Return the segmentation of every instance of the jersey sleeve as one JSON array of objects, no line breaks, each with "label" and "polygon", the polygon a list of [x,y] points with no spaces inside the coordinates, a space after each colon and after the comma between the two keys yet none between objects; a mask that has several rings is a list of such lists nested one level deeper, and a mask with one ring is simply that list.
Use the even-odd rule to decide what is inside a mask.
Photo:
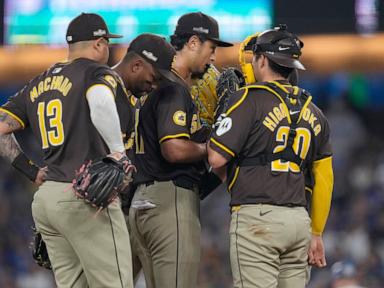
[{"label": "jersey sleeve", "polygon": [[119,79],[117,74],[112,70],[108,67],[99,65],[101,66],[96,67],[92,67],[90,72],[88,72],[89,77],[88,84],[88,89],[96,85],[104,85],[108,87],[111,91],[114,96],[115,97],[116,97],[118,84]]},{"label": "jersey sleeve", "polygon": [[329,124],[327,120],[324,115],[320,112],[323,120],[322,126],[322,130],[323,130],[319,136],[320,136],[318,148],[316,152],[315,159],[314,158],[315,161],[323,159],[332,156],[332,148],[330,140],[330,131]]},{"label": "jersey sleeve", "polygon": [[23,129],[24,128],[28,125],[29,121],[28,120],[26,104],[28,95],[27,90],[28,92],[27,86],[26,86],[14,95],[10,97],[6,103],[0,108],[0,111],[4,112],[8,114],[20,123]]},{"label": "jersey sleeve", "polygon": [[186,138],[190,139],[190,132],[188,120],[188,115],[191,102],[190,97],[187,90],[180,86],[176,85],[170,85],[162,88],[160,95],[158,95],[158,103],[156,109],[158,140],[161,143],[168,139],[181,138]]},{"label": "jersey sleeve", "polygon": [[255,107],[248,95],[248,89],[243,89],[236,92],[236,94],[232,97],[224,118],[220,120],[213,133],[210,140],[210,147],[228,160],[238,155],[239,154],[249,135],[254,123]]}]

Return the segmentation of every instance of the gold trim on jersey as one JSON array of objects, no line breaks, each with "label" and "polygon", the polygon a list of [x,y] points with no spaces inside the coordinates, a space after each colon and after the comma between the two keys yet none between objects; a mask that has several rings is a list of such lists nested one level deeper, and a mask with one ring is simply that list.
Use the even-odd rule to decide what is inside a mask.
[{"label": "gold trim on jersey", "polygon": [[300,122],[301,119],[303,114],[304,114],[305,109],[306,110],[312,99],[312,96],[309,96],[307,100],[303,106],[300,112],[299,119],[298,117],[297,123]]},{"label": "gold trim on jersey", "polygon": [[179,133],[181,134],[169,135],[165,136],[160,139],[159,141],[160,145],[163,141],[170,139],[173,139],[185,137],[189,139],[190,139],[190,135],[186,133]]},{"label": "gold trim on jersey", "polygon": [[91,86],[86,90],[85,96],[86,94],[86,98],[88,101],[88,93],[90,89],[95,87],[98,86],[103,86],[109,89],[112,95],[113,99],[115,99],[116,95],[114,94],[112,90],[108,85],[102,84],[95,84]]},{"label": "gold trim on jersey", "polygon": [[286,93],[289,93],[289,90],[285,88],[288,87],[293,87],[290,85],[283,85],[276,81],[269,81],[269,82],[274,84]]},{"label": "gold trim on jersey", "polygon": [[233,157],[235,157],[235,153],[225,146],[213,138],[211,138],[210,141],[216,145],[218,147]]},{"label": "gold trim on jersey", "polygon": [[9,115],[20,123],[23,129],[25,128],[25,124],[24,123],[18,116],[11,112],[3,108],[0,108],[0,111],[7,113]]},{"label": "gold trim on jersey", "polygon": [[242,96],[239,101],[238,101],[232,106],[227,110],[227,112],[224,111],[227,116],[232,112],[239,106],[240,106],[243,101],[244,101],[248,94],[248,87],[247,87],[243,90],[245,90],[244,94]]},{"label": "gold trim on jersey", "polygon": [[279,98],[279,100],[285,105],[283,105],[285,112],[285,113],[287,116],[288,123],[291,124],[291,118],[289,113],[288,108],[280,94],[276,92],[276,91],[269,87],[264,85],[250,85],[252,86],[248,86],[248,88],[258,88],[266,90],[270,92],[275,95],[275,96]]},{"label": "gold trim on jersey", "polygon": [[239,172],[240,168],[238,165],[235,170],[235,173],[228,187],[228,191],[230,191],[234,185],[238,177]]}]

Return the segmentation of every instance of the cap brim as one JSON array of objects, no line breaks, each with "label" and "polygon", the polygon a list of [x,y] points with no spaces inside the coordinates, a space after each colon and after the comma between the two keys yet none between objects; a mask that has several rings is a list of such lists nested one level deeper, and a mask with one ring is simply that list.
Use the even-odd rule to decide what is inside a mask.
[{"label": "cap brim", "polygon": [[105,35],[102,37],[109,38],[123,38],[123,35],[115,34],[114,34],[109,33]]},{"label": "cap brim", "polygon": [[207,38],[212,41],[219,47],[229,47],[234,46],[234,44],[227,42],[225,42],[215,38]]},{"label": "cap brim", "polygon": [[302,70],[306,70],[306,69],[302,63],[299,60],[287,57],[286,55],[283,55],[275,53],[274,55],[269,54],[265,54],[265,55],[277,64],[284,67],[292,68]]}]

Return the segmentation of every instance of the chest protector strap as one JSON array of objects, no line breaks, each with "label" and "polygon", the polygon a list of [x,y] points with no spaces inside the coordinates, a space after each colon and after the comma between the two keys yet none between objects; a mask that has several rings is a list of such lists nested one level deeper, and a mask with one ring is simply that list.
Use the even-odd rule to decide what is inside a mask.
[{"label": "chest protector strap", "polygon": [[257,156],[249,158],[239,159],[238,166],[257,166],[262,165],[264,166],[271,162],[279,159],[295,163],[299,166],[302,172],[306,168],[307,164],[304,158],[302,159],[294,152],[293,145],[296,135],[296,128],[297,128],[304,110],[308,105],[312,98],[308,92],[298,87],[292,87],[292,91],[290,91],[277,82],[267,82],[262,85],[258,85],[254,88],[269,90],[272,89],[276,94],[274,93],[286,107],[287,118],[290,126],[285,149],[276,153],[270,153],[260,154]]}]

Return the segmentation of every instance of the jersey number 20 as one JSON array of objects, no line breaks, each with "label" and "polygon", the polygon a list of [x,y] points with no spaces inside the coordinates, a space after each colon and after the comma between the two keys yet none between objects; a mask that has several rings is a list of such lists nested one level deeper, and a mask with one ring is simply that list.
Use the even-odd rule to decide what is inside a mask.
[{"label": "jersey number 20", "polygon": [[[293,147],[294,152],[302,159],[305,159],[309,150],[310,145],[311,141],[311,133],[308,129],[304,128],[296,128],[296,136],[294,140]],[[276,160],[271,163],[271,170],[281,172],[300,172],[300,167],[296,163],[279,160]],[[276,134],[276,141],[282,143],[275,147],[273,153],[280,152],[286,148],[289,132],[289,127],[285,126],[281,126],[278,130]]]},{"label": "jersey number 20", "polygon": [[[40,102],[38,105],[38,111],[37,111],[41,136],[42,144],[42,148],[45,149],[51,146],[58,146],[64,143],[64,132],[62,120],[62,103],[60,99],[55,99],[50,101],[46,104],[45,102]],[[46,127],[46,118],[48,121],[48,127]]]}]

